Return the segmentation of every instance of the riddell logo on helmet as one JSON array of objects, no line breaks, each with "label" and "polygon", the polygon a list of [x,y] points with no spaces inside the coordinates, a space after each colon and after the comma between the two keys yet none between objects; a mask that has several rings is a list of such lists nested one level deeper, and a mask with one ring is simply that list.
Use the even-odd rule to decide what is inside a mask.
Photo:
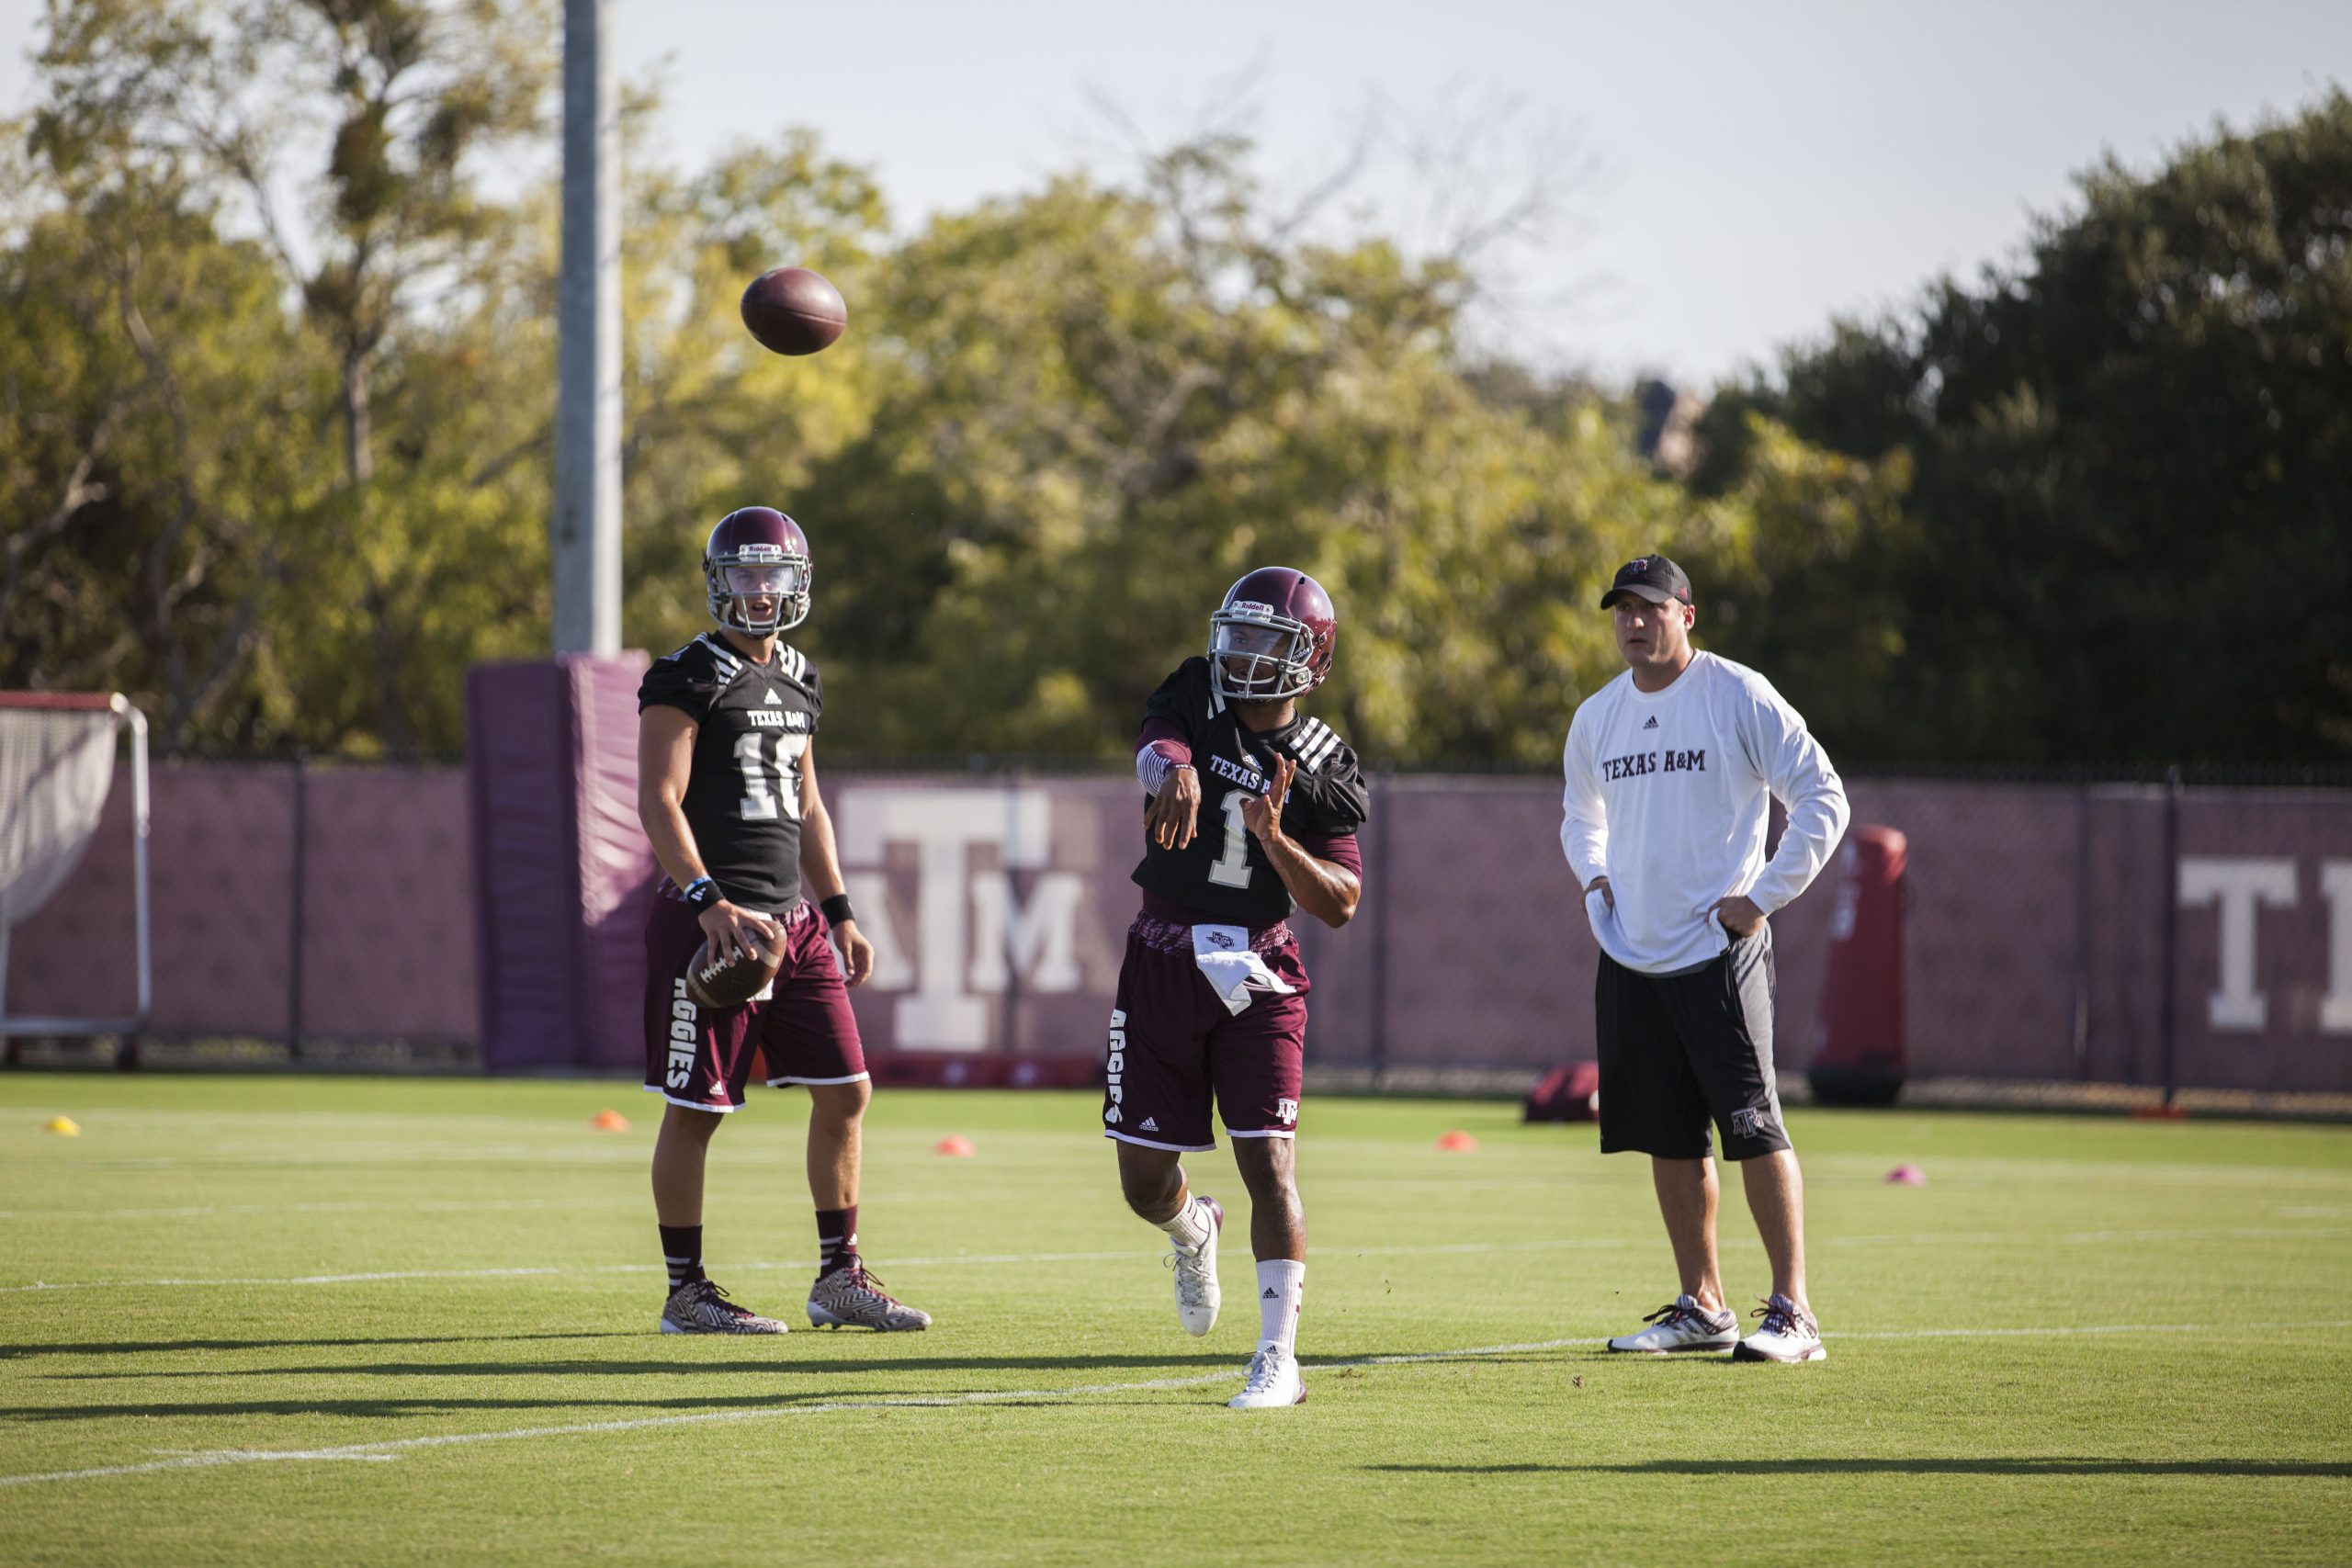
[{"label": "riddell logo on helmet", "polygon": [[1252,601],[1238,601],[1225,606],[1223,614],[1228,617],[1272,623],[1276,617],[1272,605]]}]

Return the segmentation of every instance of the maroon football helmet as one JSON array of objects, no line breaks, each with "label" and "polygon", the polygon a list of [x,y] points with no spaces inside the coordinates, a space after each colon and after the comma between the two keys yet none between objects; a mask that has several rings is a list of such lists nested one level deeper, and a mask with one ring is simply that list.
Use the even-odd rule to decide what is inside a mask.
[{"label": "maroon football helmet", "polygon": [[[792,518],[772,508],[752,505],[729,513],[712,528],[703,558],[710,614],[721,625],[762,638],[799,625],[809,612],[813,570],[808,541],[800,526]],[[750,604],[756,599],[773,600],[775,608],[765,615],[753,615]]]},{"label": "maroon football helmet", "polygon": [[1336,636],[1336,613],[1329,594],[1315,580],[1295,568],[1267,567],[1250,571],[1234,583],[1213,615],[1209,659],[1214,689],[1227,701],[1265,701],[1301,695],[1317,687],[1330,671]]}]

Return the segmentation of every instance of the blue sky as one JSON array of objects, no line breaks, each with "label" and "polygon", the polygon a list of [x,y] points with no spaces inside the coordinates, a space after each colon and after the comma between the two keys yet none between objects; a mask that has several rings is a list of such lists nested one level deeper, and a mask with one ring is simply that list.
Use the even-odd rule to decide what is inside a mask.
[{"label": "blue sky", "polygon": [[[2309,0],[1858,3],[1614,5],[1311,0],[1110,5],[1046,0],[795,6],[741,0],[616,0],[623,72],[665,82],[664,156],[693,164],[729,141],[808,124],[840,155],[876,166],[903,226],[1083,164],[1115,175],[1124,157],[1092,100],[1106,96],[1154,136],[1181,133],[1248,73],[1250,118],[1273,189],[1301,191],[1332,166],[1374,103],[1385,125],[1487,131],[1478,158],[1499,191],[1516,188],[1534,147],[1571,145],[1597,172],[1573,187],[1560,228],[1498,258],[1510,310],[1488,323],[1528,356],[1621,377],[1650,369],[1704,382],[1823,329],[1833,316],[1883,310],[1942,270],[1965,274],[2015,251],[2031,213],[2063,207],[2073,174],[2109,151],[2142,167],[2220,118],[2240,126],[2352,80],[2352,5]],[[1430,182],[1394,153],[1374,160],[1350,195],[1349,221],[1427,232]],[[0,0],[0,107],[24,102],[39,0]]]}]

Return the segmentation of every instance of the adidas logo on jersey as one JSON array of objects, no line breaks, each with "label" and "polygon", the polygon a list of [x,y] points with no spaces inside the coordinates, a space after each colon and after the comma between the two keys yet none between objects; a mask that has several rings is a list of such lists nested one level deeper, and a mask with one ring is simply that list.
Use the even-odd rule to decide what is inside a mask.
[{"label": "adidas logo on jersey", "polygon": [[[1642,728],[1646,730],[1659,728],[1657,718],[1653,715],[1645,722]],[[774,700],[772,693],[770,700]]]},{"label": "adidas logo on jersey", "polygon": [[766,694],[764,700],[766,705],[783,705],[780,698],[772,688]]}]

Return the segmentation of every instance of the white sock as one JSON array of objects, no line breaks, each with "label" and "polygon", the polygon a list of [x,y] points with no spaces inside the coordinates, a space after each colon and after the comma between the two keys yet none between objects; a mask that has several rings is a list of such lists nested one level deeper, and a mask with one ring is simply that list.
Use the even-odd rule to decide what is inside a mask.
[{"label": "white sock", "polygon": [[1188,1193],[1186,1200],[1176,1214],[1159,1225],[1178,1246],[1189,1250],[1196,1248],[1207,1240],[1213,1228],[1213,1222],[1206,1208],[1198,1198]]},{"label": "white sock", "polygon": [[1261,1317],[1261,1346],[1271,1343],[1291,1351],[1294,1348],[1302,1303],[1305,1265],[1301,1260],[1276,1259],[1257,1261],[1257,1273]]}]

